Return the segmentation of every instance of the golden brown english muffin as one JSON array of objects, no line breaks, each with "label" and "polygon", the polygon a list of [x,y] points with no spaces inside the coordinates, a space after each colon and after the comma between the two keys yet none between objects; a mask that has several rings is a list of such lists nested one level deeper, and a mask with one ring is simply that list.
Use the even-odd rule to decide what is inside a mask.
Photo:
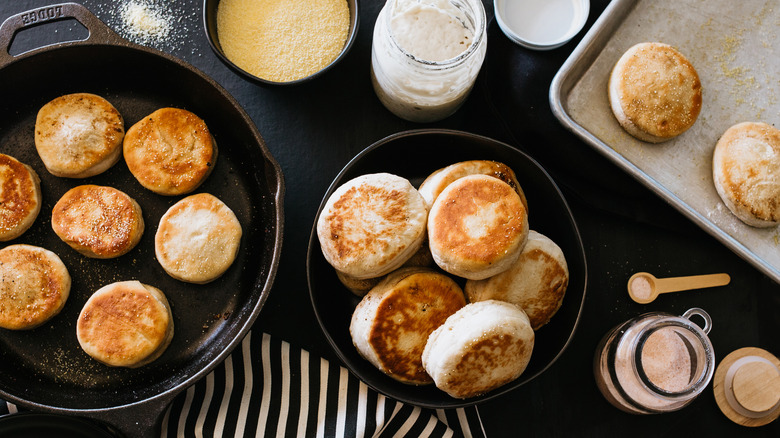
[{"label": "golden brown english muffin", "polygon": [[361,297],[365,295],[382,280],[385,276],[365,279],[358,279],[342,272],[336,270],[337,277],[342,284],[355,295]]},{"label": "golden brown english muffin", "polygon": [[173,337],[174,323],[169,303],[161,290],[137,281],[124,281],[110,284],[99,289],[88,299],[81,311],[77,323],[77,338],[80,345],[85,352],[96,360],[109,366],[135,368],[145,365],[159,358],[168,347]]},{"label": "golden brown english muffin", "polygon": [[462,289],[448,276],[429,269],[412,267],[400,269],[390,274],[364,297],[354,310],[350,326],[350,332],[354,345],[362,356],[387,375],[406,384],[419,385],[431,383],[431,378],[423,369],[421,356],[429,335],[451,315],[467,303]]},{"label": "golden brown english muffin", "polygon": [[317,221],[317,234],[324,257],[335,269],[357,279],[380,277],[398,268],[418,251],[425,237],[427,210],[420,194],[405,178],[387,173],[379,173],[359,176],[338,187],[328,199]]},{"label": "golden brown english muffin", "polygon": [[726,130],[717,143],[713,156],[713,178],[716,190],[729,210],[745,223],[755,227],[772,227],[780,223],[780,130],[765,123],[744,122],[735,125]]},{"label": "golden brown english muffin", "polygon": [[[339,281],[348,289],[357,296],[362,297],[382,280],[385,276],[363,279],[358,279],[336,270]],[[427,238],[425,238],[419,250],[402,265],[402,268],[407,267],[430,267],[434,265],[433,259],[427,242]]]},{"label": "golden brown english muffin", "polygon": [[0,154],[0,241],[9,241],[21,235],[31,227],[40,212],[42,198],[39,178],[36,172],[29,166],[20,162],[11,156]]},{"label": "golden brown english muffin", "polygon": [[105,259],[118,257],[127,253],[138,244],[145,228],[141,208],[137,202],[125,193],[112,187],[92,185],[80,185],[66,192],[55,205],[52,211],[52,227],[57,236],[74,249],[87,257]]},{"label": "golden brown english muffin", "polygon": [[71,278],[67,269],[59,257],[51,251],[35,246],[20,244],[9,246],[0,250],[0,327],[13,330],[21,330],[32,329],[41,325],[52,318],[60,312],[68,298],[71,286]]},{"label": "golden brown english muffin", "polygon": [[492,276],[509,268],[517,259],[525,244],[529,232],[528,215],[520,197],[513,188],[499,179],[485,175],[470,175],[459,179],[450,184],[436,199],[431,209],[428,219],[428,235],[431,252],[437,265],[451,274],[470,279],[482,279]]},{"label": "golden brown english muffin", "polygon": [[495,177],[509,184],[512,188],[516,190],[527,210],[528,208],[526,198],[513,170],[508,166],[500,162],[488,160],[472,160],[455,163],[436,171],[427,177],[420,186],[418,190],[425,200],[429,210],[436,198],[449,184],[458,179],[465,176],[477,174],[481,174]]},{"label": "golden brown english muffin", "polygon": [[217,146],[204,120],[187,110],[175,108],[161,108],[133,125],[128,131],[123,144],[124,157],[129,169],[142,186],[161,195],[180,195],[192,192],[204,181],[213,170],[217,157]]},{"label": "golden brown english muffin", "polygon": [[516,379],[524,372],[530,360],[535,342],[535,334],[524,311],[513,304],[495,300],[488,300],[475,303],[469,303],[447,319],[441,326],[431,333],[422,355],[422,362],[426,371],[433,379],[436,387],[444,391],[454,398],[464,399],[484,394]]},{"label": "golden brown english muffin", "polygon": [[535,331],[548,322],[561,306],[569,280],[568,267],[563,253],[559,246],[546,236],[531,230],[526,244],[516,262],[507,270],[489,278],[481,280],[470,280],[466,282],[465,291],[470,302],[497,300],[509,302],[522,308],[528,316],[532,327]]},{"label": "golden brown english muffin", "polygon": [[75,93],[58,97],[49,102],[40,109],[37,115],[35,127],[35,143],[37,151],[47,170],[55,176],[73,178],[86,178],[106,171],[118,161],[121,155],[121,145],[125,133],[123,118],[116,108],[104,98],[90,93]]},{"label": "golden brown english muffin", "polygon": [[609,78],[608,95],[613,113],[622,127],[631,135],[641,140],[653,143],[667,141],[681,134],[692,126],[699,115],[702,105],[702,86],[696,70],[686,57],[669,45],[655,42],[644,42],[631,47],[623,54],[614,67]]},{"label": "golden brown english muffin", "polygon": [[207,192],[186,197],[175,204],[162,216],[155,237],[155,251],[157,259],[165,271],[174,278],[187,282],[201,284],[210,282],[221,276],[231,265],[237,256],[242,234],[242,227],[232,210],[219,199]]}]

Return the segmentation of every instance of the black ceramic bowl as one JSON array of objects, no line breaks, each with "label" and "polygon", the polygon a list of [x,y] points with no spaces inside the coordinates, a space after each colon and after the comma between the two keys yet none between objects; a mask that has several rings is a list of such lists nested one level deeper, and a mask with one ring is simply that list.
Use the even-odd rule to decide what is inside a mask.
[{"label": "black ceramic bowl", "polygon": [[274,81],[261,78],[250,73],[234,64],[225,54],[219,40],[217,24],[217,11],[220,0],[204,0],[203,15],[204,13],[204,25],[208,40],[212,49],[225,64],[240,75],[249,80],[260,85],[267,86],[286,86],[299,84],[310,81],[322,75],[329,70],[347,55],[355,40],[358,32],[359,23],[358,4],[357,0],[346,0],[349,8],[350,14],[349,30],[346,42],[340,53],[332,62],[322,69],[315,73],[303,78],[291,81],[283,82]]},{"label": "black ceramic bowl", "polygon": [[[307,260],[308,285],[313,308],[325,335],[340,358],[356,376],[377,391],[391,398],[422,407],[437,408],[455,408],[480,403],[519,387],[537,377],[557,360],[571,340],[578,323],[584,302],[587,276],[587,270],[583,246],[576,224],[565,199],[555,183],[543,168],[530,157],[508,145],[488,138],[462,132],[446,130],[414,130],[393,135],[379,141],[358,154],[339,174],[325,193],[311,232]],[[565,255],[570,273],[570,281],[562,306],[550,322],[537,331],[534,350],[528,367],[518,379],[482,396],[462,400],[453,398],[434,386],[412,386],[400,383],[379,371],[369,362],[361,357],[353,345],[349,331],[351,316],[355,307],[360,300],[340,283],[333,268],[323,257],[316,233],[316,223],[328,198],[336,188],[353,178],[368,173],[387,172],[408,178],[416,188],[432,172],[453,163],[475,159],[487,159],[503,162],[514,170],[528,200],[530,228],[556,241]],[[454,278],[463,286],[462,279]]]}]

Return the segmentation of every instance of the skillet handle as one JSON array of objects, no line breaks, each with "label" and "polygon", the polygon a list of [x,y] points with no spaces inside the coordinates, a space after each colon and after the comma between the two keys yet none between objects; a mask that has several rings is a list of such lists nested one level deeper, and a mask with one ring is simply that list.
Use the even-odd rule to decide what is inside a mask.
[{"label": "skillet handle", "polygon": [[[4,67],[19,56],[11,56],[9,52],[14,36],[21,30],[56,21],[67,19],[75,19],[85,27],[90,35],[85,39],[54,44],[57,45],[86,44],[100,43],[126,45],[126,41],[81,4],[75,3],[61,3],[42,7],[17,14],[6,19],[0,26],[0,68]],[[48,47],[44,46],[25,53],[30,53]]]},{"label": "skillet handle", "polygon": [[102,423],[115,434],[123,438],[155,438],[159,437],[164,415],[176,394],[172,393],[167,393],[157,398],[143,401],[137,404],[123,407],[104,410],[92,411],[80,415],[85,418]]}]

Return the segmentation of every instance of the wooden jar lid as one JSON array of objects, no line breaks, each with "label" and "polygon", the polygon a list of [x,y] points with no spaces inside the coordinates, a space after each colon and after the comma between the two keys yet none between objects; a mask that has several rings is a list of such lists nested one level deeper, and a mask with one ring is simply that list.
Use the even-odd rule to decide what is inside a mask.
[{"label": "wooden jar lid", "polygon": [[769,352],[759,348],[747,347],[735,351],[726,356],[717,367],[714,377],[713,389],[716,401],[722,412],[730,419],[740,425],[753,427],[765,425],[780,417],[780,360]]}]

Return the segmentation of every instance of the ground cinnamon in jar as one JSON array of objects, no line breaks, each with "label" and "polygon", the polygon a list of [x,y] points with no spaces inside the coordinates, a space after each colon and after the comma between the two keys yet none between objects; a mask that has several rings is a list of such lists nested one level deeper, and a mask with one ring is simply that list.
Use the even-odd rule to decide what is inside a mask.
[{"label": "ground cinnamon in jar", "polygon": [[217,25],[219,42],[227,58],[240,68],[257,77],[274,82],[288,82],[304,78],[325,68],[340,54],[346,42],[349,30],[350,13],[346,0],[222,0],[219,4],[217,14]]}]

